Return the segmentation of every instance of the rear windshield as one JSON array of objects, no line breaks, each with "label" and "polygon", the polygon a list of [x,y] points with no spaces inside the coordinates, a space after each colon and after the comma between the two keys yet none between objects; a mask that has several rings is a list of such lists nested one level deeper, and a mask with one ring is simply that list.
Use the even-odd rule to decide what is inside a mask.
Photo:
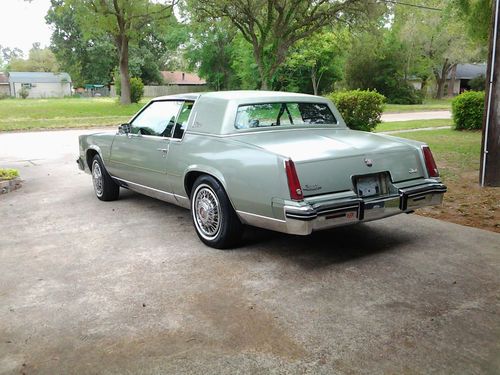
[{"label": "rear windshield", "polygon": [[236,129],[258,128],[276,126],[289,126],[328,125],[337,124],[337,121],[327,104],[321,103],[280,102],[276,103],[271,103],[247,105],[240,105],[238,109],[235,124]]}]

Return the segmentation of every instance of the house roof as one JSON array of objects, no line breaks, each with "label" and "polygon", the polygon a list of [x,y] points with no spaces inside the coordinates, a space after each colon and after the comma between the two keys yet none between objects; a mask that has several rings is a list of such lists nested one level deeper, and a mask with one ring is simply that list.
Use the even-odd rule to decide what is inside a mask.
[{"label": "house roof", "polygon": [[9,82],[34,83],[52,83],[71,82],[71,78],[68,73],[60,72],[62,73],[40,72],[9,72]]},{"label": "house roof", "polygon": [[[471,79],[482,75],[486,76],[486,63],[480,64],[458,64],[456,68],[456,72],[455,77],[457,79]],[[452,76],[450,71],[449,78]]]},{"label": "house roof", "polygon": [[4,73],[1,73],[0,71],[0,84],[8,84],[9,82],[8,76]]},{"label": "house roof", "polygon": [[207,80],[202,79],[197,75],[193,73],[189,73],[180,71],[161,71],[162,76],[165,82],[165,83],[173,85],[205,85]]}]

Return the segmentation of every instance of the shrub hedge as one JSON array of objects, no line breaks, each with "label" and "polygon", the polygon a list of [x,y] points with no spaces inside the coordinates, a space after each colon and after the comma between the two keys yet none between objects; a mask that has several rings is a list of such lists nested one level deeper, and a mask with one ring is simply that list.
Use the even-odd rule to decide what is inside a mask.
[{"label": "shrub hedge", "polygon": [[[130,78],[131,101],[133,103],[138,103],[143,96],[144,94],[144,85],[141,79],[136,77],[132,77],[134,78]],[[119,97],[121,94],[121,81],[119,75],[115,75],[115,82],[116,92]]]},{"label": "shrub hedge", "polygon": [[348,127],[355,130],[370,131],[374,130],[377,125],[381,122],[381,116],[386,98],[375,91],[364,90],[356,90],[334,92],[326,96],[333,101],[344,119]]},{"label": "shrub hedge", "polygon": [[484,110],[484,105],[485,95],[484,91],[479,92],[477,91],[466,91],[453,99],[452,104],[452,110],[453,118],[456,130],[477,130],[482,128],[482,122]]},{"label": "shrub hedge", "polygon": [[138,103],[144,94],[144,85],[141,79],[135,77],[130,79],[131,93],[131,102],[134,103]]}]

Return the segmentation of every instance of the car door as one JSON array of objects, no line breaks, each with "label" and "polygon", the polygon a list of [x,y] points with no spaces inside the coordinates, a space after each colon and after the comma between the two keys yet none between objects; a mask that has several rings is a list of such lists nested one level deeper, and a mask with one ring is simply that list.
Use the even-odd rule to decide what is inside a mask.
[{"label": "car door", "polygon": [[169,192],[170,188],[167,177],[167,162],[170,140],[182,103],[181,101],[153,101],[136,116],[130,124],[130,133],[117,135],[113,142],[110,159],[110,171],[114,176],[127,182],[135,183],[146,187]]}]

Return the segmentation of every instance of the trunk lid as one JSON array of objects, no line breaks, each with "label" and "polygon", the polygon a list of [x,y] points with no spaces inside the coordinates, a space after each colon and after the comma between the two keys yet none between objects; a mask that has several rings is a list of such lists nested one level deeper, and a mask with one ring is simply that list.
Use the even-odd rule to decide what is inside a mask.
[{"label": "trunk lid", "polygon": [[388,172],[394,182],[420,178],[425,176],[418,149],[399,140],[370,133],[343,129],[329,129],[296,129],[288,131],[263,131],[256,134],[246,134],[234,137],[239,141],[254,145],[287,158],[291,158],[295,163],[298,176],[305,196],[317,195],[354,189],[352,177]]}]

